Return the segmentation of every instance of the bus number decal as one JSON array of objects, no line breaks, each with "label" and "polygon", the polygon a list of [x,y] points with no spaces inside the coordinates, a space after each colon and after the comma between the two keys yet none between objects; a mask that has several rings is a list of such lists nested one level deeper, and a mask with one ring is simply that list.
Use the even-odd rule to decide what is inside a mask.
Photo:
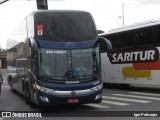
[{"label": "bus number decal", "polygon": [[43,35],[43,25],[37,25],[37,34],[39,35]]}]

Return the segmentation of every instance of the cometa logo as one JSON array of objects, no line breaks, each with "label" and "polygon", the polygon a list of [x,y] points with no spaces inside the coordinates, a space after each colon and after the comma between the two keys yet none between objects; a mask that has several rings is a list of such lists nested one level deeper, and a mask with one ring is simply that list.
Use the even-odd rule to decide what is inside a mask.
[{"label": "cometa logo", "polygon": [[137,63],[150,62],[154,62],[158,61],[159,57],[159,52],[157,48],[155,48],[153,49],[137,50],[127,51],[123,51],[113,52],[111,56],[109,58],[111,63],[114,64],[129,63]]},{"label": "cometa logo", "polygon": [[66,81],[66,84],[78,84],[80,82],[78,81]]}]

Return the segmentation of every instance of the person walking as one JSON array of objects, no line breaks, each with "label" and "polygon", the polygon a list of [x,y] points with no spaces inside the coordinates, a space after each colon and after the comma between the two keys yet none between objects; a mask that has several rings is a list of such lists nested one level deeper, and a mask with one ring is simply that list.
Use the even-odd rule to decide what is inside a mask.
[{"label": "person walking", "polygon": [[1,94],[1,84],[2,86],[3,80],[2,73],[0,73],[0,96]]}]

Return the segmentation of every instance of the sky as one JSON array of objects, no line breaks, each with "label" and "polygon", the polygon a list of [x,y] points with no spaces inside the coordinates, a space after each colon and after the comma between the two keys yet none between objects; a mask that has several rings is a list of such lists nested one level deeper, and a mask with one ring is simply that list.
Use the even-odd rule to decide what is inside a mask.
[{"label": "sky", "polygon": [[[137,22],[140,22],[153,19],[159,19],[160,17],[159,13],[160,9],[160,0],[48,0],[48,5],[49,9],[56,10],[61,10],[59,9],[66,10],[84,10],[89,12],[92,14],[96,24],[98,30],[102,30],[106,32],[111,29],[117,28],[122,26],[122,4],[124,4],[124,25],[128,25],[133,24]],[[31,12],[36,10],[36,0],[11,0],[1,5],[0,6],[0,44],[2,48],[6,48],[6,42],[9,35],[20,23],[25,17],[27,15]],[[0,0],[1,3],[2,0]]]}]

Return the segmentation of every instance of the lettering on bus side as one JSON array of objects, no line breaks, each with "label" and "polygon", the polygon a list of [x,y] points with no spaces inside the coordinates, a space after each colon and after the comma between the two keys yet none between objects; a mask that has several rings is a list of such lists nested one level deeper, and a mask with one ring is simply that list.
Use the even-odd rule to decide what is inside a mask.
[{"label": "lettering on bus side", "polygon": [[151,62],[155,62],[159,60],[159,52],[157,48],[154,48],[150,49],[146,49],[144,50],[140,49],[134,50],[120,51],[112,52],[112,53],[109,57],[111,63],[114,64],[132,63],[138,63]]}]

